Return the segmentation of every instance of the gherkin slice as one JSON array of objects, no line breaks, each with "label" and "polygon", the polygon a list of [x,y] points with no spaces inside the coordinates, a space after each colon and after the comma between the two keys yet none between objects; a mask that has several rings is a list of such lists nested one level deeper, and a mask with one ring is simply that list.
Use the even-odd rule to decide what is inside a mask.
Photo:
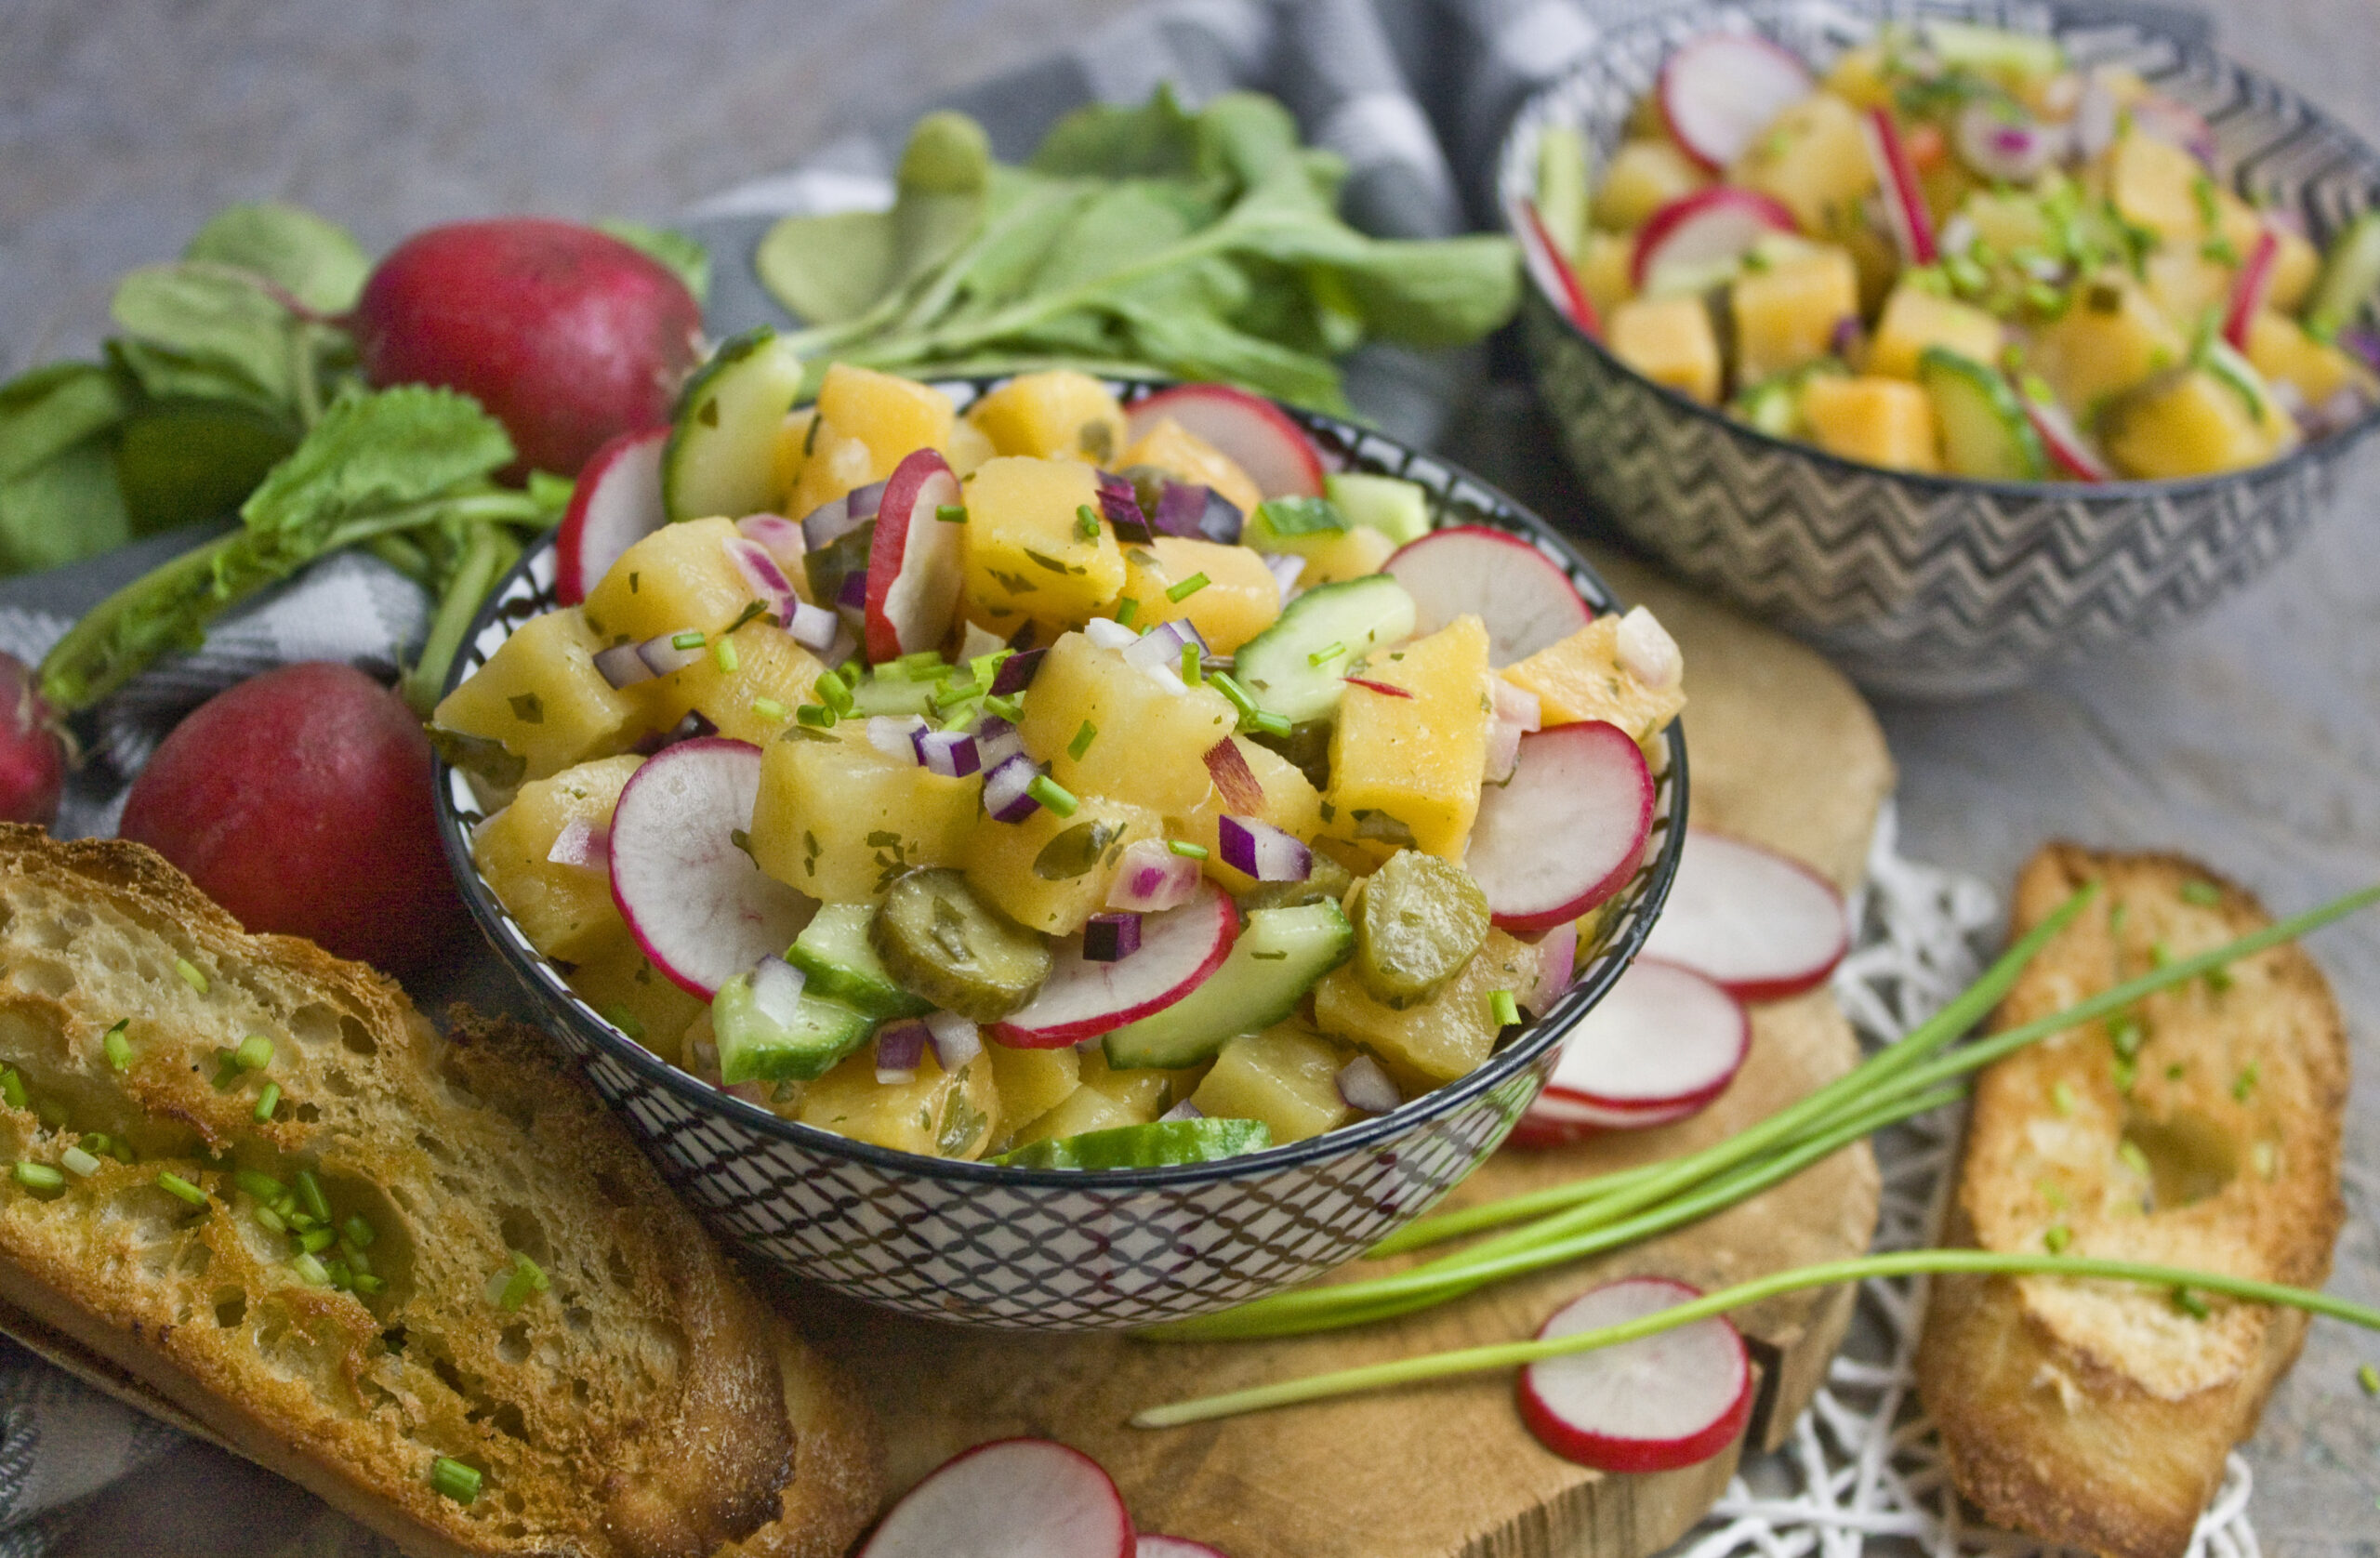
[{"label": "gherkin slice", "polygon": [[1043,936],[1013,923],[978,898],[957,870],[936,868],[911,872],[893,882],[869,928],[869,943],[900,987],[937,1007],[981,1023],[996,1022],[1021,1008],[1035,995],[1051,969],[1051,957]]},{"label": "gherkin slice", "polygon": [[1490,926],[1490,914],[1483,891],[1462,867],[1418,851],[1402,849],[1366,879],[1352,911],[1355,932],[1355,969],[1367,992],[1385,1005],[1401,1010],[1427,999],[1466,965],[1480,947]]}]

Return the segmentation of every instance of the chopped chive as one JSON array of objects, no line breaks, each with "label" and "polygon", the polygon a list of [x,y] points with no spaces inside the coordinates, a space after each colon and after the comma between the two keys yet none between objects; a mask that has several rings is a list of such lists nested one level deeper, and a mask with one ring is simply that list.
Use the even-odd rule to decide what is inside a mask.
[{"label": "chopped chive", "polygon": [[255,1169],[242,1168],[234,1170],[232,1177],[234,1187],[269,1206],[278,1200],[285,1192],[285,1186],[277,1179]]},{"label": "chopped chive", "polygon": [[169,1171],[161,1171],[154,1180],[158,1187],[194,1206],[204,1207],[209,1205],[209,1197],[205,1190],[184,1178]]},{"label": "chopped chive", "polygon": [[2211,1311],[2205,1301],[2185,1286],[2176,1285],[2171,1291],[2171,1301],[2175,1310],[2194,1319],[2203,1320],[2209,1317]]},{"label": "chopped chive", "polygon": [[1258,710],[1243,719],[1242,722],[1245,727],[1257,733],[1286,738],[1291,732],[1291,723],[1286,717],[1269,711]]},{"label": "chopped chive", "polygon": [[830,730],[838,722],[838,716],[830,709],[815,704],[806,704],[795,708],[794,717],[799,726]]},{"label": "chopped chive", "polygon": [[982,700],[982,707],[985,712],[998,717],[1013,724],[1021,720],[1022,715],[1021,697],[1015,694],[987,695]]},{"label": "chopped chive", "polygon": [[768,610],[761,601],[755,600],[747,602],[746,606],[723,631],[722,637],[733,634],[748,623],[764,614]]},{"label": "chopped chive", "polygon": [[963,505],[937,505],[934,511],[935,519],[940,522],[960,524],[967,522],[969,513]]},{"label": "chopped chive", "polygon": [[813,693],[821,703],[840,717],[850,713],[854,704],[850,686],[843,677],[831,670],[820,674],[813,687]]},{"label": "chopped chive", "polygon": [[2235,1102],[2246,1102],[2258,1085],[2260,1077],[2259,1063],[2252,1060],[2241,1072],[2230,1089]]},{"label": "chopped chive", "polygon": [[713,657],[720,670],[726,674],[734,674],[740,668],[740,657],[733,642],[723,637],[713,645]]},{"label": "chopped chive", "polygon": [[337,1241],[333,1231],[325,1228],[316,1228],[304,1232],[299,1237],[300,1248],[308,1254],[319,1254],[330,1248]]},{"label": "chopped chive", "polygon": [[268,1081],[259,1093],[254,1113],[254,1118],[259,1122],[269,1122],[272,1117],[281,1097],[281,1089],[279,1084]]},{"label": "chopped chive", "polygon": [[2070,1085],[2061,1079],[2054,1085],[2052,1095],[2054,1107],[2060,1116],[2070,1116],[2074,1111],[2076,1104],[2076,1096]]},{"label": "chopped chive", "polygon": [[96,1173],[100,1166],[99,1159],[79,1146],[71,1146],[62,1153],[60,1161],[63,1167],[79,1177],[87,1178]]},{"label": "chopped chive", "polygon": [[482,1474],[478,1470],[453,1459],[442,1456],[433,1460],[430,1480],[434,1490],[453,1501],[468,1505],[475,1500],[482,1488]]},{"label": "chopped chive", "polygon": [[1223,693],[1244,720],[1256,715],[1259,711],[1251,697],[1231,673],[1217,671],[1209,679],[1217,690]]},{"label": "chopped chive", "polygon": [[2043,1234],[2043,1245],[2051,1254],[2063,1254],[2070,1245],[2072,1237],[2070,1229],[2063,1222],[2051,1225]]},{"label": "chopped chive", "polygon": [[238,1084],[245,1075],[237,1060],[236,1051],[228,1048],[218,1048],[214,1052],[218,1064],[217,1071],[213,1078],[213,1086],[219,1091],[227,1090]]},{"label": "chopped chive", "polygon": [[0,1101],[5,1101],[9,1107],[21,1110],[29,1106],[29,1097],[21,1077],[13,1067],[0,1069]]},{"label": "chopped chive", "polygon": [[2173,956],[2170,945],[2166,941],[2162,939],[2150,944],[2149,958],[2150,967],[2155,970],[2161,970],[2172,963]]},{"label": "chopped chive", "polygon": [[118,1072],[127,1071],[131,1057],[131,1052],[127,1036],[128,1019],[122,1019],[107,1031],[102,1039],[103,1050],[112,1067]]},{"label": "chopped chive", "polygon": [[366,1273],[359,1273],[354,1275],[352,1285],[356,1292],[366,1295],[377,1294],[385,1288],[385,1281],[376,1275]]},{"label": "chopped chive", "polygon": [[296,1176],[297,1190],[300,1200],[308,1213],[318,1221],[327,1221],[332,1215],[326,1196],[317,1178],[311,1170],[300,1169]]},{"label": "chopped chive", "polygon": [[2184,882],[2180,889],[2180,894],[2186,902],[2202,906],[2216,906],[2221,901],[2221,891],[2212,883],[2199,878]]},{"label": "chopped chive", "polygon": [[2204,982],[2210,994],[2218,996],[2229,992],[2235,981],[2227,967],[2218,966],[2208,970],[2204,977]]},{"label": "chopped chive", "polygon": [[33,1112],[44,1126],[51,1129],[64,1129],[69,1122],[64,1108],[53,1100],[45,1098],[34,1102]]},{"label": "chopped chive", "polygon": [[1078,506],[1076,511],[1076,534],[1078,539],[1094,542],[1100,535],[1100,519],[1088,504]]},{"label": "chopped chive", "polygon": [[2109,1026],[2109,1037],[2118,1054],[2129,1059],[2136,1055],[2145,1039],[2145,1029],[2136,1016],[2127,1015],[2111,1021]]},{"label": "chopped chive", "polygon": [[353,1273],[344,1261],[335,1258],[324,1262],[325,1274],[331,1286],[342,1287],[350,1287],[353,1280]]},{"label": "chopped chive", "polygon": [[1317,668],[1345,653],[1343,642],[1334,640],[1329,644],[1311,653],[1307,656],[1310,667]]},{"label": "chopped chive", "polygon": [[2367,1395],[2380,1397],[2380,1368],[2367,1362],[2360,1367],[2357,1376],[2358,1383]]},{"label": "chopped chive", "polygon": [[207,975],[186,958],[177,957],[174,965],[176,973],[197,994],[205,996],[209,993],[210,986]]},{"label": "chopped chive", "polygon": [[2153,1179],[2152,1168],[2145,1153],[2136,1142],[2126,1139],[2119,1146],[2118,1156],[2126,1167],[2143,1179]]},{"label": "chopped chive", "polygon": [[509,1312],[520,1310],[534,1293],[546,1290],[550,1285],[546,1274],[525,1254],[514,1251],[509,1267],[499,1269],[488,1285],[488,1295],[492,1302]]},{"label": "chopped chive", "polygon": [[310,1286],[321,1287],[329,1286],[330,1282],[328,1272],[320,1260],[313,1254],[302,1251],[290,1260],[289,1264],[298,1276]]},{"label": "chopped chive", "polygon": [[2114,1083],[2120,1093],[2129,1096],[2134,1089],[2137,1076],[2137,1063],[2130,1059],[2119,1058],[2114,1063],[2112,1071]]},{"label": "chopped chive", "polygon": [[789,710],[781,702],[768,697],[757,697],[752,701],[751,709],[759,717],[771,720],[781,721],[787,718]]},{"label": "chopped chive", "polygon": [[234,1053],[234,1061],[244,1070],[253,1071],[265,1069],[272,1063],[276,1050],[270,1038],[260,1035],[251,1035],[243,1039]]},{"label": "chopped chive", "polygon": [[62,1187],[65,1182],[64,1175],[56,1167],[20,1159],[14,1166],[14,1175],[18,1182],[32,1190],[55,1190]]},{"label": "chopped chive", "polygon": [[1136,598],[1123,597],[1118,601],[1113,617],[1120,626],[1132,627],[1137,619],[1140,604]]},{"label": "chopped chive", "polygon": [[1210,581],[1206,574],[1199,572],[1168,588],[1165,592],[1169,601],[1177,604],[1194,595],[1208,586]]},{"label": "chopped chive", "polygon": [[1208,847],[1192,841],[1178,839],[1168,839],[1168,849],[1175,855],[1199,860],[1210,858],[1210,852]]},{"label": "chopped chive", "polygon": [[362,1274],[369,1274],[371,1271],[369,1260],[364,1251],[343,1237],[339,1246],[344,1260],[352,1272]]},{"label": "chopped chive", "polygon": [[376,1231],[370,1223],[359,1215],[350,1215],[341,1225],[341,1232],[346,1240],[358,1250],[368,1248],[374,1242],[377,1236]]},{"label": "chopped chive", "polygon": [[688,630],[673,634],[670,642],[674,649],[684,651],[703,648],[707,641],[707,634],[698,630]]},{"label": "chopped chive", "polygon": [[1073,816],[1080,803],[1075,796],[1046,775],[1037,775],[1028,786],[1027,794],[1060,818]]},{"label": "chopped chive", "polygon": [[287,1225],[281,1216],[270,1207],[260,1205],[253,1208],[252,1215],[257,1222],[276,1234],[287,1232]]},{"label": "chopped chive", "polygon": [[1087,754],[1097,735],[1096,726],[1087,719],[1081,724],[1066,748],[1069,759],[1078,761]]},{"label": "chopped chive", "polygon": [[2128,920],[2128,907],[2123,902],[2115,902],[2109,908],[2108,923],[2111,934],[2121,935]]},{"label": "chopped chive", "polygon": [[1509,1026],[1521,1022],[1520,1012],[1514,996],[1510,990],[1500,989],[1491,993],[1491,1009],[1500,1025]]},{"label": "chopped chive", "polygon": [[2036,1186],[2037,1191],[2054,1210],[2064,1212],[2070,1206],[2069,1198],[2062,1186],[2053,1181],[2043,1179],[2037,1182]]},{"label": "chopped chive", "polygon": [[1181,648],[1180,662],[1180,675],[1185,683],[1192,686],[1200,685],[1203,680],[1203,674],[1199,646],[1194,642],[1185,641]]}]

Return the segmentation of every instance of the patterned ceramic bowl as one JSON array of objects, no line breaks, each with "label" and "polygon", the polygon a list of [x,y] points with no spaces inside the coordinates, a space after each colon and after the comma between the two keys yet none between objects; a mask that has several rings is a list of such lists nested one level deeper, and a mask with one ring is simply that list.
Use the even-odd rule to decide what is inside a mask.
[{"label": "patterned ceramic bowl", "polygon": [[[1686,577],[1728,595],[1809,640],[1871,689],[1917,696],[1957,697],[2016,687],[2050,663],[2182,620],[2262,572],[2334,504],[2343,457],[2380,422],[2380,411],[2263,468],[2212,478],[2092,485],[2001,482],[1912,475],[1858,464],[1757,431],[1634,372],[1574,325],[1541,283],[1527,289],[1523,327],[1539,385],[1586,490],[1618,525]],[[1526,103],[1501,148],[1498,189],[1508,213],[1530,192],[1540,135],[1549,124],[1578,127],[1598,156],[1619,144],[1629,113],[1676,46],[1710,30],[1754,31],[1818,63],[1870,37],[1881,18],[1937,15],[2058,34],[2078,60],[2129,65],[2212,125],[2223,176],[2244,195],[2302,212],[2318,243],[2380,195],[2380,157],[2295,96],[2171,30],[2175,15],[2106,4],[1879,3],[1875,0],[1752,0],[1671,9],[1602,36],[1581,65]]]},{"label": "patterned ceramic bowl", "polygon": [[[574,995],[554,965],[536,952],[472,865],[468,838],[482,807],[464,775],[441,764],[437,786],[444,849],[474,918],[546,1021],[669,1178],[722,1235],[753,1257],[862,1299],[926,1316],[991,1327],[1066,1330],[1123,1327],[1211,1312],[1281,1289],[1345,1262],[1432,1205],[1493,1151],[1550,1074],[1560,1040],[1611,985],[1644,941],[1677,866],[1687,799],[1683,731],[1672,727],[1647,863],[1625,889],[1571,989],[1475,1072],[1391,1112],[1305,1141],[1208,1165],[1091,1174],[1010,1168],[892,1151],[784,1119],[701,1082],[630,1040]],[[1459,470],[1342,421],[1299,415],[1328,456],[1347,469],[1405,476],[1429,491],[1435,524],[1488,524],[1521,536],[1559,563],[1599,613],[1616,604],[1608,588],[1541,520]],[[537,548],[502,582],[474,626],[449,684],[477,668],[520,623],[556,605],[551,543]],[[944,385],[963,406],[990,381]],[[1117,385],[1128,396],[1155,387]]]}]

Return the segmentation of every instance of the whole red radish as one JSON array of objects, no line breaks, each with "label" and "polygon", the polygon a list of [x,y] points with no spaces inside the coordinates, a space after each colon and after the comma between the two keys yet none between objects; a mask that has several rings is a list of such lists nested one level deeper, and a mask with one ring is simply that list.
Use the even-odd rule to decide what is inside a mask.
[{"label": "whole red radish", "polygon": [[310,662],[284,667],[235,685],[198,707],[171,732],[130,787],[120,835],[153,847],[251,931],[303,935],[336,954],[393,971],[415,970],[448,944],[463,918],[433,823],[431,750],[416,719],[401,698],[359,670],[337,662]]},{"label": "whole red radish", "polygon": [[536,469],[574,478],[595,450],[618,435],[665,422],[681,382],[698,358],[700,306],[676,274],[635,248],[595,230],[559,220],[517,218],[455,223],[417,232],[386,257],[365,283],[352,319],[364,376],[374,386],[425,382],[469,392],[506,427],[519,453],[519,470]]},{"label": "whole red radish", "polygon": [[38,692],[32,670],[15,657],[0,652],[0,708],[5,708],[5,721],[0,723],[0,820],[48,825],[57,814],[67,767],[67,752],[58,724]]}]

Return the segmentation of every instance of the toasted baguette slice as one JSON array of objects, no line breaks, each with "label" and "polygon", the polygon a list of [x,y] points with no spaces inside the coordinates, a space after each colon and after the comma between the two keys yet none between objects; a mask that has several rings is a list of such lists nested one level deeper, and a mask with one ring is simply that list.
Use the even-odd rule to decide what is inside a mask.
[{"label": "toasted baguette slice", "polygon": [[[2142,1003],[2134,1027],[2124,1019],[2067,1031],[1990,1066],[1977,1083],[1949,1239],[1997,1250],[2035,1250],[2062,1244],[2072,1251],[2320,1287],[2344,1213],[2337,1183],[2348,1050],[2337,1007],[2313,961],[2291,944]],[[1935,1279],[1918,1358],[1920,1393],[1942,1433],[1955,1484],[1998,1524],[2120,1558],[2178,1558],[2220,1480],[2228,1449],[2249,1434],[2276,1380],[2296,1358],[2307,1322],[2302,1313],[2205,1298],[2203,1319],[2189,1311],[2198,1301],[2126,1285],[1965,1277]],[[2104,881],[2102,899],[2041,953],[2000,1010],[2000,1026],[2033,1020],[2150,968],[2157,957],[2203,951],[2268,923],[2254,899],[2187,860],[2159,855],[2104,855],[2052,844],[2030,863],[2016,883],[2015,931],[2036,925],[2086,880]]]},{"label": "toasted baguette slice", "polygon": [[[722,1551],[824,1558],[844,1551],[879,1497],[881,1451],[858,1399],[750,1292],[588,1089],[528,1029],[461,1017],[442,1039],[388,980],[296,939],[249,935],[151,851],[123,842],[58,843],[33,828],[0,825],[0,1151],[34,1169],[0,1180],[0,1298],[133,1375],[237,1448],[418,1554],[682,1558]],[[298,1171],[317,1175],[336,1230],[369,1224],[364,1292],[321,1284],[296,1239],[269,1223],[306,1209]],[[461,1503],[431,1485],[440,1456],[481,1472],[478,1497]],[[246,1072],[219,1059],[255,1035],[271,1042],[270,1064]],[[89,1132],[130,1148],[96,1163],[75,1147]],[[520,1254],[543,1275],[503,1291]],[[313,1261],[352,1261],[351,1243],[313,1251]],[[292,1190],[258,1201],[257,1172]],[[259,1119],[268,1083],[281,1089],[269,1119]],[[121,1023],[120,1066],[106,1037]]]}]

